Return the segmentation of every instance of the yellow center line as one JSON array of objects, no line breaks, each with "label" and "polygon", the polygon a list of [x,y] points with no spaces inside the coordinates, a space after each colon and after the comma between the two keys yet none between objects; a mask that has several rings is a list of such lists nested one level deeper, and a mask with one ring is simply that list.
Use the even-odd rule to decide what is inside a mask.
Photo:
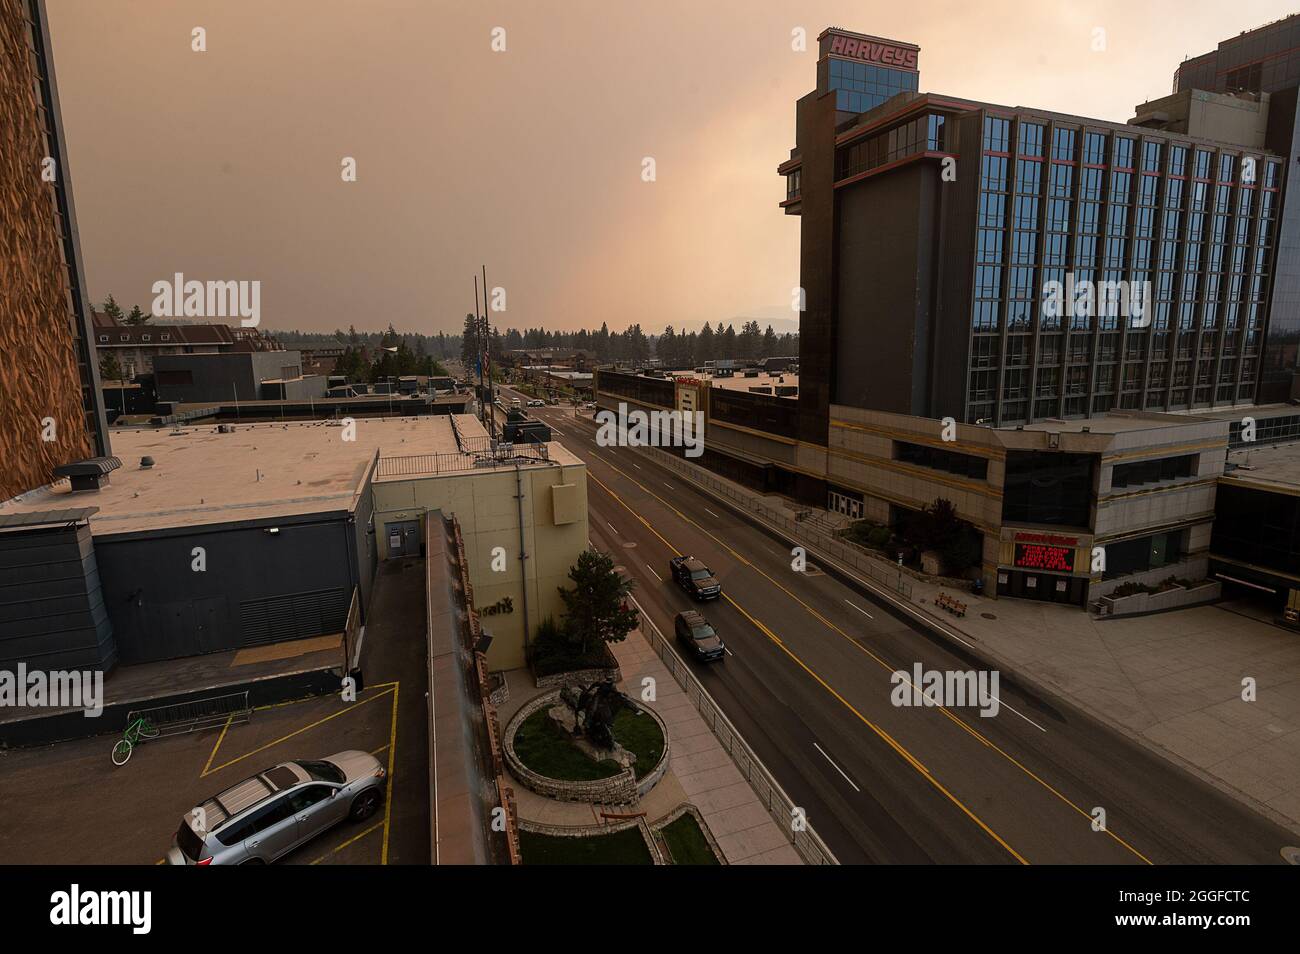
[{"label": "yellow center line", "polygon": [[[706,535],[744,565],[749,566],[783,592],[813,616],[859,651],[870,658],[891,674],[898,670],[801,599],[780,582],[746,559],[724,541],[673,506],[632,476],[614,465],[606,463],[610,468],[635,484],[687,523]],[[1061,792],[945,706],[934,706],[950,720],[1007,761],[1085,819],[1092,823],[1093,817]],[[1146,864],[1153,864],[1141,852],[1107,827],[1105,833]],[[615,492],[593,475],[588,474],[624,507],[635,513]],[[676,548],[651,528],[657,537],[676,554]],[[637,513],[637,518],[649,528],[649,523]]]},{"label": "yellow center line", "polygon": [[[910,765],[919,774],[1019,862],[1026,866],[1029,862],[937,779],[900,743],[864,715],[791,650],[764,624],[749,613],[729,595],[725,595],[726,599],[793,661]],[[631,512],[649,528],[649,524],[642,518],[615,492],[589,472],[589,476],[611,496]],[[664,542],[675,555],[679,551],[651,527],[652,532]]]}]

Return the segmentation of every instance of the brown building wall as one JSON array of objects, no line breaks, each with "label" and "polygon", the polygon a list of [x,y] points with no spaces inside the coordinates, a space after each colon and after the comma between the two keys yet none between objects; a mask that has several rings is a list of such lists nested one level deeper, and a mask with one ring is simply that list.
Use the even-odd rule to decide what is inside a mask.
[{"label": "brown building wall", "polygon": [[805,308],[800,317],[800,347],[799,440],[825,446],[831,395],[835,387],[833,349],[836,338],[835,311],[835,199],[833,183],[834,157],[835,94],[813,92],[798,101],[796,117],[796,140],[802,156],[800,232],[801,236],[801,278]]},{"label": "brown building wall", "polygon": [[[0,0],[0,356],[0,500],[51,481],[55,466],[95,454],[86,423],[77,357],[77,336],[60,219],[54,186],[42,178],[43,161],[52,151],[47,138],[45,111],[39,93],[39,77],[26,0]],[[54,440],[42,440],[45,418],[53,418]]]}]

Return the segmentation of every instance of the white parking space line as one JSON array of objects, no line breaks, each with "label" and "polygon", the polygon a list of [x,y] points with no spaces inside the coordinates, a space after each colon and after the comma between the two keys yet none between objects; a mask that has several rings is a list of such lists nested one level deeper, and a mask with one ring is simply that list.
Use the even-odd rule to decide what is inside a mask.
[{"label": "white parking space line", "polygon": [[638,470],[642,469],[634,462],[633,462],[632,466]]},{"label": "white parking space line", "polygon": [[664,486],[671,490],[675,490],[675,488],[670,483],[664,482]]},{"label": "white parking space line", "polygon": [[663,580],[655,570],[647,563],[647,569],[649,569],[652,574],[657,578],[661,583]]},{"label": "white parking space line", "polygon": [[619,533],[615,527],[610,523],[607,520],[607,525],[615,534]]},{"label": "white parking space line", "polygon": [[707,508],[703,508],[708,514],[716,519],[721,519],[719,516]]},{"label": "white parking space line", "polygon": [[868,612],[847,599],[843,600],[849,605],[870,619],[874,619],[874,616]]},{"label": "white parking space line", "polygon": [[732,656],[734,657],[734,653],[727,647],[724,644],[724,651],[727,655]]},{"label": "white parking space line", "polygon": [[855,791],[860,793],[860,789],[835,761],[822,749],[818,743],[814,742],[814,746],[817,750],[826,760],[845,780]]}]

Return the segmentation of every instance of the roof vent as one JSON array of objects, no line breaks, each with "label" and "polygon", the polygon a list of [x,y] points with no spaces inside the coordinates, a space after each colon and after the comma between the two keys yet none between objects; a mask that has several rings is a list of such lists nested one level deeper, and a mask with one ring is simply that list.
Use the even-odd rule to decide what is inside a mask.
[{"label": "roof vent", "polygon": [[150,456],[145,456],[140,459],[140,469],[151,469],[155,463],[154,459]]},{"label": "roof vent", "polygon": [[108,482],[108,474],[122,465],[118,457],[97,457],[58,466],[54,472],[57,477],[69,477],[72,493],[95,491],[100,490],[102,485]]}]

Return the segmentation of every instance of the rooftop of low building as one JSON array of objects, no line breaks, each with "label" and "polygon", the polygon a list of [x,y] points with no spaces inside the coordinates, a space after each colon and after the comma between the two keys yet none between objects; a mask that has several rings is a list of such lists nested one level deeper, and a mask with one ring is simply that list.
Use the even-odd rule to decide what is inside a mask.
[{"label": "rooftop of low building", "polygon": [[[492,444],[481,424],[471,414],[395,418],[356,418],[354,440],[344,440],[346,431],[338,421],[321,421],[121,430],[113,433],[113,453],[122,463],[98,490],[74,493],[65,479],[0,503],[0,516],[91,507],[100,508],[90,519],[92,534],[113,534],[354,510],[371,472],[376,482],[462,475],[518,464],[530,467],[577,464],[579,460],[558,442],[518,449]],[[152,458],[152,466],[141,466],[144,457]]]}]

